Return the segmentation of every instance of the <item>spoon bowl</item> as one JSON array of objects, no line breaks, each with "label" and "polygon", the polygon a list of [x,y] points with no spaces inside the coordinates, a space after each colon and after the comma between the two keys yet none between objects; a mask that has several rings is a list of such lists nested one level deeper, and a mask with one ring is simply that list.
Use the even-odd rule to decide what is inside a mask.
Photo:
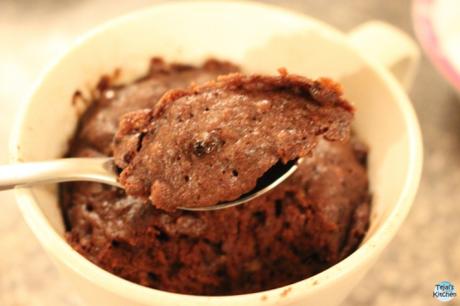
[{"label": "spoon bowl", "polygon": [[257,185],[249,192],[241,196],[237,199],[232,201],[225,202],[210,206],[204,207],[197,207],[191,208],[183,207],[179,207],[179,209],[191,211],[207,211],[218,210],[227,208],[243,204],[256,198],[270,191],[286,180],[289,177],[297,170],[299,164],[301,163],[302,159],[297,160],[288,162],[287,164],[283,164],[279,162],[266,172],[258,181]]}]

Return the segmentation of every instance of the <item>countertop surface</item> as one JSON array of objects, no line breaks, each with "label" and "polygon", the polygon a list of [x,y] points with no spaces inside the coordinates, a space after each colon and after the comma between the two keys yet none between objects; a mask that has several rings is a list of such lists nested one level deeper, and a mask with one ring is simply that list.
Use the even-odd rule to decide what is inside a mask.
[{"label": "countertop surface", "polygon": [[[460,98],[434,69],[427,59],[423,58],[414,86],[410,94],[420,121],[424,138],[425,157],[422,181],[412,211],[396,237],[376,264],[345,301],[343,305],[358,306],[363,305],[382,306],[403,305],[407,306],[432,305],[441,304],[431,297],[435,283],[444,280],[449,280],[460,289]],[[6,163],[7,140],[16,111],[21,100],[44,65],[63,50],[74,37],[103,21],[131,10],[144,7],[158,1],[135,0],[123,1],[85,0],[80,1],[60,0],[2,0],[0,4],[0,142],[0,163]],[[22,305],[35,306],[84,306],[73,287],[58,272],[22,219],[11,192],[2,192],[0,196],[0,306]],[[378,19],[389,22],[401,28],[413,36],[410,13],[410,0],[391,1],[377,0],[330,0],[326,1],[308,0],[304,1],[265,1],[279,4],[287,8],[300,11],[323,20],[346,32],[363,22],[373,19]],[[460,298],[456,297],[449,305],[460,305]]]}]

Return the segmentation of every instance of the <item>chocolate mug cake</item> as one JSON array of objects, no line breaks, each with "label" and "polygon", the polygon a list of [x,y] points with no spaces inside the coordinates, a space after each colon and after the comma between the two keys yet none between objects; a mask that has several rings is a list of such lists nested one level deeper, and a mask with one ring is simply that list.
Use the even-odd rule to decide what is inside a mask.
[{"label": "chocolate mug cake", "polygon": [[[214,165],[225,157],[233,161],[250,147],[257,149],[258,140],[266,150],[261,151],[262,156],[270,156],[269,162],[263,162],[264,167],[258,168],[258,159],[250,158],[248,162],[227,163],[224,185],[214,179],[223,173],[212,173],[210,181],[205,171],[199,172],[201,183],[179,195],[175,194],[183,184],[194,180],[193,174],[186,180],[183,172],[176,174],[181,181],[165,192],[160,188],[154,196],[154,206],[149,200],[152,172],[135,176],[137,181],[146,181],[140,197],[130,195],[121,189],[97,183],[80,182],[61,184],[61,205],[67,228],[67,239],[78,252],[99,266],[119,276],[142,285],[173,292],[200,295],[223,295],[247,293],[275,288],[307,278],[338,262],[356,249],[367,231],[371,201],[366,167],[367,147],[354,136],[348,139],[351,108],[341,96],[338,87],[327,81],[316,82],[288,75],[273,77],[258,76],[258,82],[247,76],[235,74],[212,81],[223,75],[239,72],[237,65],[212,59],[199,66],[166,63],[155,57],[147,75],[131,84],[115,85],[107,78],[102,79],[91,104],[81,118],[68,154],[75,157],[115,156],[122,171],[121,182],[132,174],[131,165],[137,156],[143,156],[142,147],[150,148],[156,142],[169,142],[166,138],[155,139],[158,117],[165,136],[174,133],[174,125],[164,123],[191,112],[185,111],[183,107],[209,112],[220,103],[212,98],[216,89],[222,89],[216,96],[234,103],[226,116],[214,110],[216,115],[230,123],[233,130],[238,128],[238,111],[249,116],[243,120],[266,118],[263,123],[271,128],[260,131],[267,139],[251,133],[250,141],[233,150],[223,149],[222,141],[235,144],[245,131],[233,138],[216,133],[200,134],[192,139],[193,131],[176,135],[179,144],[190,141],[190,156],[201,162],[203,158],[209,158],[209,165]],[[192,193],[194,197],[210,189],[212,196],[204,202],[190,201],[193,205],[206,205],[234,197],[252,187],[259,176],[280,159],[285,161],[307,155],[292,176],[270,192],[241,206],[211,212],[194,212],[174,210],[177,206],[187,205],[187,196]],[[285,109],[276,102],[280,101],[296,100],[288,116],[283,116]],[[230,183],[234,177],[241,178],[249,177],[253,181],[235,186]],[[270,117],[261,116],[260,110],[279,107]],[[286,141],[275,143],[268,141],[273,134]],[[289,127],[296,131],[292,136],[281,133]],[[315,117],[311,126],[299,121]],[[263,125],[244,123],[256,130]],[[242,101],[254,101],[247,110]],[[229,92],[227,84],[239,85]],[[302,88],[293,90],[295,80]],[[212,118],[208,117],[203,125],[208,126]],[[183,167],[181,162],[170,168]],[[198,138],[203,145],[194,145]],[[309,87],[308,95],[301,89]],[[170,180],[170,175],[158,181]],[[173,150],[172,156],[182,155]],[[201,125],[192,120],[194,127]],[[296,118],[299,110],[303,115]],[[171,108],[182,107],[181,111]],[[289,151],[282,151],[288,145]]]}]

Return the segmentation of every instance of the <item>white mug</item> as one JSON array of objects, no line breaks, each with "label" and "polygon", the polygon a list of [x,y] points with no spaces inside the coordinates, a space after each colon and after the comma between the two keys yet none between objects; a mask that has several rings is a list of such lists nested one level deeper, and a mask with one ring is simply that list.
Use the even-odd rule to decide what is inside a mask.
[{"label": "white mug", "polygon": [[370,146],[369,173],[373,199],[370,229],[358,250],[337,264],[314,276],[284,287],[250,294],[215,297],[196,296],[170,293],[141,286],[118,277],[96,266],[72,249],[64,240],[64,227],[58,202],[56,185],[16,189],[16,197],[24,217],[43,246],[65,275],[90,305],[133,306],[147,305],[178,306],[338,305],[363,276],[398,230],[409,210],[418,186],[422,165],[422,150],[420,129],[412,106],[403,88],[408,88],[414,76],[419,52],[410,39],[393,27],[375,22],[362,26],[347,36],[325,24],[307,16],[264,4],[247,2],[208,2],[169,3],[155,6],[112,21],[84,36],[48,69],[38,81],[22,111],[11,141],[11,162],[18,162],[59,158],[66,152],[68,142],[74,133],[80,111],[71,104],[71,97],[77,89],[87,92],[93,88],[101,75],[121,67],[123,80],[129,81],[145,73],[151,56],[161,56],[170,61],[197,64],[211,56],[239,63],[246,72],[276,73],[277,68],[286,67],[288,71],[310,77],[327,76],[337,80],[343,84],[346,97],[357,107],[354,130]]}]

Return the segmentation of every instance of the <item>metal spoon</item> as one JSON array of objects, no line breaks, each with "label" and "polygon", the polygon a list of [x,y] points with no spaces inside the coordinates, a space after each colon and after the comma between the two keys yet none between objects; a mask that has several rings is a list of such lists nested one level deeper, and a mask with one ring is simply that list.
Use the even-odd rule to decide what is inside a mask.
[{"label": "metal spoon", "polygon": [[[28,187],[36,184],[68,182],[71,181],[89,181],[102,183],[111,185],[116,187],[123,188],[117,181],[118,175],[112,158],[66,158],[55,160],[13,164],[0,166],[0,191],[10,189],[17,187]],[[226,202],[211,206],[190,208],[184,207],[179,207],[179,209],[193,211],[206,211],[222,209],[243,204],[264,194],[273,189],[295,172],[301,159],[284,165],[273,167],[274,171],[268,171],[265,180],[259,180],[261,183],[248,193],[233,201]]]}]

